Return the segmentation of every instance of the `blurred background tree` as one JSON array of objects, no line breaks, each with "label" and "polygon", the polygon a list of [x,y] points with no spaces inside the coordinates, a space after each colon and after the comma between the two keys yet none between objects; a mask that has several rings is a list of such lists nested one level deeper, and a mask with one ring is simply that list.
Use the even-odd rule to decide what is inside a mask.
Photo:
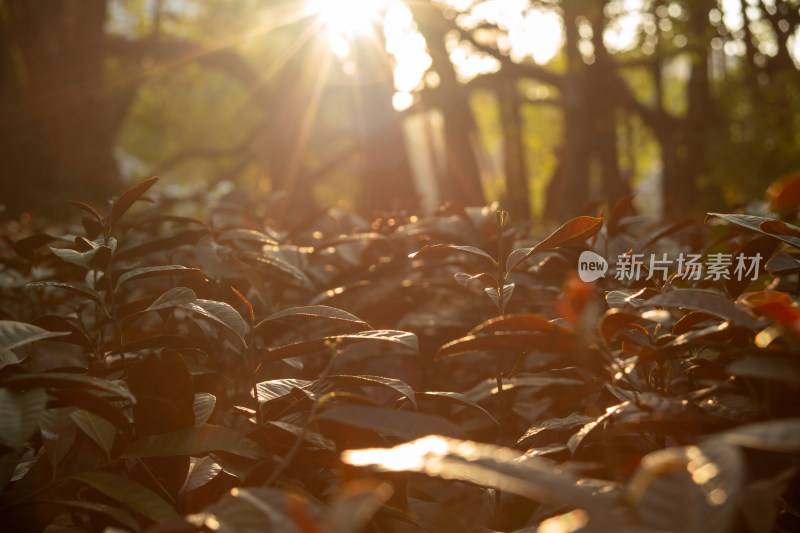
[{"label": "blurred background tree", "polygon": [[121,188],[121,181],[157,174],[179,187],[208,188],[232,182],[260,195],[281,193],[273,215],[280,217],[334,204],[369,214],[400,208],[430,209],[447,200],[474,205],[497,199],[518,218],[563,220],[637,190],[640,209],[676,216],[761,195],[763,188],[781,174],[800,169],[800,2],[796,0],[331,0],[64,0],[56,2],[1,0],[0,5],[0,200],[7,216],[61,204],[66,197],[102,201]]}]

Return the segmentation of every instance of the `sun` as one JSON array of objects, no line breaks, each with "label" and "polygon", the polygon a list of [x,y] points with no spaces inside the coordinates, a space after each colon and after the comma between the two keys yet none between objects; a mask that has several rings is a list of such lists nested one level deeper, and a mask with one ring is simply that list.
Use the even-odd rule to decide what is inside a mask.
[{"label": "sun", "polygon": [[341,38],[350,39],[370,32],[376,23],[380,21],[382,12],[386,9],[389,0],[307,0],[308,6],[311,12],[316,15],[326,28],[332,40]]}]

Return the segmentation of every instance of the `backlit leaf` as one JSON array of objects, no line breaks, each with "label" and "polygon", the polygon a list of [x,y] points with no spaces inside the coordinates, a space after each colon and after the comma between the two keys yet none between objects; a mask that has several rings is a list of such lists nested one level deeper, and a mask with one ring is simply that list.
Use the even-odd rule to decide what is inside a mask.
[{"label": "backlit leaf", "polygon": [[513,251],[507,258],[506,270],[510,272],[527,258],[534,254],[558,247],[578,243],[583,241],[593,236],[599,232],[603,225],[603,219],[587,216],[581,216],[567,222],[546,238],[533,247],[529,248],[521,248]]}]

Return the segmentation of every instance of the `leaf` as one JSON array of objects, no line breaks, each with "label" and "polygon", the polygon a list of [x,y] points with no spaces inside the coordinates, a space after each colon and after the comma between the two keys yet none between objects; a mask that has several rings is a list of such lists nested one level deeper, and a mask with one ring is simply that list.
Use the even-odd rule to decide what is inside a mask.
[{"label": "leaf", "polygon": [[683,308],[703,312],[726,319],[754,330],[758,328],[758,322],[749,314],[724,297],[714,292],[698,289],[674,289],[647,300],[647,305],[670,308]]},{"label": "leaf", "polygon": [[723,440],[728,443],[749,448],[777,452],[800,454],[800,418],[787,418],[770,421],[760,422],[740,426],[717,435]]},{"label": "leaf", "polygon": [[99,470],[84,472],[71,477],[76,480],[85,483],[106,496],[123,504],[127,507],[158,523],[179,517],[175,509],[154,492],[148,488],[129,478]]},{"label": "leaf", "polygon": [[39,420],[47,405],[47,395],[43,388],[32,388],[19,394],[3,387],[0,391],[0,442],[16,450],[20,450],[37,429]]},{"label": "leaf", "polygon": [[42,443],[55,476],[59,466],[72,450],[78,431],[77,426],[69,414],[75,410],[71,407],[46,409],[39,418],[39,426],[41,431]]},{"label": "leaf", "polygon": [[0,387],[6,387],[21,390],[37,387],[60,389],[80,388],[93,391],[134,404],[136,399],[128,390],[111,381],[92,376],[66,373],[47,372],[45,373],[19,374],[0,379]]},{"label": "leaf", "polygon": [[784,251],[780,251],[775,255],[766,263],[765,268],[767,271],[773,274],[779,274],[790,273],[800,271],[800,262],[791,255]]},{"label": "leaf", "polygon": [[415,352],[419,350],[417,336],[409,332],[394,330],[372,330],[365,332],[325,337],[325,338],[295,343],[270,349],[262,356],[261,361],[274,361],[311,353],[327,349],[331,344],[340,346],[369,341],[377,341],[386,342]]},{"label": "leaf", "polygon": [[477,409],[492,421],[498,428],[500,425],[499,421],[490,413],[474,400],[463,394],[457,392],[443,391],[427,391],[416,394],[420,397],[434,399],[442,399]]},{"label": "leaf", "polygon": [[622,217],[630,208],[635,197],[634,193],[624,196],[617,200],[613,208],[607,224],[607,231],[610,238],[618,233],[619,223]]},{"label": "leaf", "polygon": [[261,244],[275,245],[276,246],[280,244],[273,238],[264,233],[255,230],[243,228],[235,228],[222,231],[216,240],[220,242],[231,240],[239,240],[248,241]]},{"label": "leaf", "polygon": [[34,234],[19,240],[14,243],[14,252],[20,257],[29,261],[33,261],[36,250],[45,245],[58,240],[58,238],[47,234]]},{"label": "leaf", "polygon": [[103,296],[90,287],[83,284],[73,283],[67,282],[41,281],[39,282],[33,282],[26,285],[26,290],[41,287],[51,287],[63,289],[88,298],[97,303],[106,316],[110,316],[105,304]]},{"label": "leaf", "polygon": [[140,244],[124,248],[119,251],[115,254],[115,261],[127,261],[137,257],[165,250],[171,251],[183,246],[194,245],[201,238],[209,234],[209,230],[205,228],[188,230],[163,238],[150,240]]},{"label": "leaf", "polygon": [[540,446],[543,442],[548,442],[553,439],[546,439],[546,436],[568,432],[580,427],[584,427],[589,423],[593,422],[592,418],[585,415],[579,412],[575,412],[564,418],[552,418],[541,421],[535,425],[530,427],[517,441],[514,446],[524,448],[528,448],[532,446]]},{"label": "leaf", "polygon": [[777,354],[761,354],[757,355],[745,356],[732,361],[727,368],[727,372],[733,376],[741,376],[782,382],[794,385],[800,385],[800,363],[796,356],[789,356]]},{"label": "leaf", "polygon": [[118,198],[114,203],[109,214],[107,226],[109,234],[111,229],[117,222],[129,209],[158,179],[154,176],[129,189]]},{"label": "leaf", "polygon": [[308,289],[313,289],[314,285],[305,273],[305,272],[285,259],[276,254],[245,252],[236,253],[243,259],[248,259],[257,263],[258,266],[266,267],[286,277],[285,275],[298,282],[301,287]]},{"label": "leaf", "polygon": [[[129,531],[137,532],[141,530],[140,526],[134,517],[125,510],[109,505],[75,499],[67,500],[48,500],[38,500],[44,503],[53,504],[81,511],[86,511],[101,514],[117,522],[120,526],[124,526]],[[107,526],[103,533],[112,533],[119,530]]]},{"label": "leaf", "polygon": [[795,209],[800,205],[800,173],[795,173],[782,177],[770,184],[766,192],[767,199],[769,200],[771,208],[776,211],[783,212]]},{"label": "leaf", "polygon": [[218,476],[222,471],[222,466],[210,457],[203,457],[192,462],[188,475],[179,493],[183,495],[199,488],[207,484]]},{"label": "leaf", "polygon": [[115,426],[101,417],[84,410],[78,410],[70,413],[70,416],[77,426],[88,436],[100,446],[110,459],[110,453],[113,447],[117,431]]},{"label": "leaf", "polygon": [[197,300],[179,305],[178,307],[184,309],[192,311],[207,317],[221,324],[230,330],[238,336],[242,343],[246,345],[245,338],[249,328],[247,324],[241,316],[233,307],[226,303],[212,300],[197,299]]},{"label": "leaf", "polygon": [[68,332],[51,332],[34,325],[16,321],[0,320],[0,352],[5,352],[36,341],[49,338],[65,336],[71,334]]},{"label": "leaf", "polygon": [[479,281],[483,282],[483,285],[488,285],[487,290],[491,288],[495,289],[499,287],[497,280],[495,277],[487,273],[481,273],[473,275],[463,272],[459,272],[454,275],[456,282],[465,287],[469,286],[472,281]]},{"label": "leaf", "polygon": [[464,437],[462,429],[444,418],[434,415],[410,411],[402,411],[386,408],[351,405],[346,405],[327,409],[317,416],[317,420],[324,420],[375,431],[385,436],[398,437],[409,440],[432,434],[441,434],[456,437]]},{"label": "leaf", "polygon": [[507,258],[506,271],[509,272],[529,257],[534,254],[558,247],[581,242],[593,236],[599,232],[603,225],[603,219],[587,216],[580,216],[566,223],[538,244],[531,248],[521,248],[513,251]]},{"label": "leaf", "polygon": [[282,421],[273,420],[266,423],[288,433],[294,436],[294,438],[301,438],[312,445],[324,450],[335,452],[337,448],[335,442],[314,431],[306,430],[300,426]]},{"label": "leaf", "polygon": [[638,410],[629,400],[620,404],[612,406],[607,408],[605,413],[594,420],[585,424],[579,431],[570,437],[567,443],[567,446],[573,456],[584,439],[599,425],[603,423],[615,414],[620,413],[624,410],[634,409]]},{"label": "leaf", "polygon": [[340,383],[352,383],[360,385],[375,385],[387,387],[393,389],[409,400],[415,409],[417,409],[417,403],[414,391],[411,387],[402,380],[380,376],[366,375],[330,375],[324,377],[321,381],[332,381]]},{"label": "leaf", "polygon": [[103,220],[101,216],[95,208],[83,202],[74,200],[67,200],[67,203],[72,205],[84,211],[90,215],[98,222],[102,223]]},{"label": "leaf", "polygon": [[195,294],[191,289],[184,287],[173,287],[157,298],[145,311],[149,311],[172,308],[184,304],[194,302],[197,298]]},{"label": "leaf", "polygon": [[412,259],[417,259],[428,255],[437,254],[441,255],[450,253],[454,251],[459,252],[489,260],[492,265],[496,266],[497,264],[496,260],[488,253],[474,246],[463,246],[451,245],[438,244],[434,245],[426,245],[418,251],[408,255]]},{"label": "leaf", "polygon": [[349,322],[366,328],[371,329],[369,325],[361,319],[354,315],[343,310],[328,306],[322,305],[311,305],[309,306],[292,307],[272,314],[261,321],[256,327],[256,329],[269,322],[295,318],[308,319],[320,319]]},{"label": "leaf", "polygon": [[138,268],[127,272],[121,275],[118,279],[116,285],[115,290],[127,282],[139,279],[151,277],[181,275],[189,274],[204,280],[206,278],[200,269],[187,267],[180,265],[165,265],[163,266],[155,266]]},{"label": "leaf", "polygon": [[780,220],[768,220],[759,224],[761,230],[772,235],[785,235],[797,237],[800,237],[800,228]]},{"label": "leaf", "polygon": [[569,333],[568,329],[561,327],[538,315],[530,314],[508,314],[500,317],[496,317],[485,321],[472,329],[468,334],[472,335],[487,334],[497,332],[521,331],[532,332],[545,332],[556,331],[565,333]]},{"label": "leaf", "polygon": [[313,381],[288,378],[281,379],[266,381],[257,384],[258,400],[259,404],[266,403],[285,396],[291,393],[292,389],[297,388],[304,388],[314,383]]},{"label": "leaf", "polygon": [[740,497],[745,474],[744,458],[742,452],[733,446],[718,441],[702,443],[698,446],[672,447],[652,452],[643,458],[639,467],[628,485],[627,501],[634,506],[639,517],[646,524],[659,530],[680,531],[690,533],[724,533],[731,530],[736,514],[737,503]]},{"label": "leaf", "polygon": [[343,463],[387,472],[416,472],[439,478],[459,480],[515,494],[536,501],[557,506],[563,505],[585,509],[592,515],[605,515],[600,499],[593,497],[590,488],[580,486],[567,472],[559,471],[556,466],[542,459],[532,458],[523,459],[520,453],[508,448],[468,441],[458,440],[435,435],[428,436],[390,448],[373,448],[344,451],[341,456]]},{"label": "leaf", "polygon": [[457,339],[446,344],[437,351],[436,360],[461,354],[487,350],[506,349],[514,349],[522,351],[538,351],[548,353],[566,353],[575,347],[575,341],[573,335],[558,330],[535,332],[523,331],[501,331],[495,332],[490,335],[470,335]]},{"label": "leaf", "polygon": [[490,287],[485,288],[484,290],[489,297],[493,302],[498,309],[503,309],[510,299],[515,287],[515,283],[510,283],[503,286],[502,297],[502,305],[501,303],[496,290]]},{"label": "leaf", "polygon": [[[250,533],[281,532],[294,533],[300,530],[293,516],[298,516],[312,524],[318,513],[315,508],[307,509],[308,503],[300,502],[285,491],[264,487],[236,487],[201,512],[188,515],[185,519],[197,530],[212,531],[216,533]],[[295,515],[291,514],[287,508],[290,504],[295,510]],[[317,531],[309,526],[308,531]]]},{"label": "leaf", "polygon": [[213,412],[216,404],[216,397],[209,393],[201,392],[194,395],[193,409],[195,420],[195,426],[199,426],[205,424]]},{"label": "leaf", "polygon": [[149,436],[132,443],[123,450],[122,457],[130,458],[137,457],[201,456],[216,451],[222,451],[243,457],[256,460],[266,458],[268,455],[263,448],[253,441],[231,429],[221,426],[204,425],[206,426],[188,427],[167,433]]},{"label": "leaf", "polygon": [[390,498],[394,491],[393,485],[389,482],[376,479],[366,478],[348,481],[342,484],[330,503],[331,508],[324,520],[324,531],[331,533],[358,533],[365,530],[369,522],[372,518]]},{"label": "leaf", "polygon": [[713,217],[717,217],[735,225],[749,229],[767,235],[771,235],[780,240],[797,248],[800,248],[800,237],[796,237],[791,235],[784,235],[777,233],[772,233],[765,231],[761,228],[761,224],[765,222],[773,222],[776,220],[767,218],[750,215],[734,214],[727,214],[709,213],[706,218],[706,222]]}]

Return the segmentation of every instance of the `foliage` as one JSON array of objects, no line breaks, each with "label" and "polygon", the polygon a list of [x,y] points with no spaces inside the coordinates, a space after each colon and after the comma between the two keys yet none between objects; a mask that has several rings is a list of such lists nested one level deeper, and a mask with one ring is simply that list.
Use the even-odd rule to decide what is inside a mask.
[{"label": "foliage", "polygon": [[[648,221],[628,213],[631,198],[622,199],[607,218],[577,217],[542,239],[493,209],[446,205],[428,218],[400,212],[371,222],[334,210],[281,227],[262,213],[264,209],[233,193],[210,206],[206,219],[173,216],[174,210],[195,213],[206,197],[177,199],[159,196],[154,177],[120,195],[105,213],[78,201],[82,223],[10,223],[3,227],[0,260],[0,503],[4,528],[16,531],[393,531],[792,531],[798,528],[797,457],[800,452],[798,293],[800,229],[793,224],[800,202],[800,178],[776,183],[769,191],[772,213],[711,214],[706,224]],[[611,275],[588,284],[576,279],[579,252],[593,250],[616,264],[639,253],[761,254],[766,270],[755,281],[730,279],[688,281],[676,272],[627,280]]]}]

